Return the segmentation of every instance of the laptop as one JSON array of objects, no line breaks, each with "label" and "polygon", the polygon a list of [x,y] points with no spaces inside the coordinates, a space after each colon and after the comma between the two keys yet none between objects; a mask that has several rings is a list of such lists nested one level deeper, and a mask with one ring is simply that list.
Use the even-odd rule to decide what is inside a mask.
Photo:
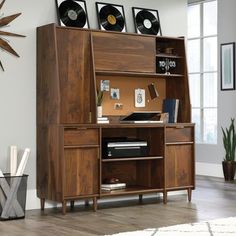
[{"label": "laptop", "polygon": [[160,111],[139,111],[137,112],[135,111],[120,119],[120,122],[123,123],[163,123],[163,121],[160,121],[160,117],[161,113]]}]

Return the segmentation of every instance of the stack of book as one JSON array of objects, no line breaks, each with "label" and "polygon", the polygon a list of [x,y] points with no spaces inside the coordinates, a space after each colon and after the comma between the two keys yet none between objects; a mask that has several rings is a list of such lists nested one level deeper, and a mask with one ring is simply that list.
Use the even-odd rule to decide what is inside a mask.
[{"label": "stack of book", "polygon": [[99,124],[104,123],[109,123],[109,121],[108,117],[97,117],[97,123],[101,123]]},{"label": "stack of book", "polygon": [[126,183],[115,183],[111,184],[102,184],[101,187],[102,191],[110,191],[124,189],[126,188]]}]

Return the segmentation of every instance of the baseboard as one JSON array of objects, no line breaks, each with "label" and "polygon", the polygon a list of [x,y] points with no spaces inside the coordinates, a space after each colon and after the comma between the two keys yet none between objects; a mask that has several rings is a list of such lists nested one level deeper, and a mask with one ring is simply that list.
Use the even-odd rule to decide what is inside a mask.
[{"label": "baseboard", "polygon": [[[200,175],[216,177],[223,177],[222,166],[219,164],[208,163],[196,162],[196,175]],[[38,197],[37,199],[36,193],[36,189],[32,189],[27,191],[27,197],[26,208],[27,210],[36,209],[40,209],[40,201]],[[127,196],[123,197],[109,198],[103,199],[99,199],[99,202],[107,202],[116,201],[129,200],[137,198],[137,196],[130,196],[128,197]],[[45,206],[45,208],[50,208],[60,206],[62,204],[49,201],[46,201]],[[186,191],[173,191],[168,193],[169,196],[173,195],[186,194]],[[158,196],[155,194],[145,194],[145,197],[149,198]],[[77,204],[84,204],[84,201],[78,201]]]},{"label": "baseboard", "polygon": [[196,175],[210,176],[213,177],[219,177],[223,178],[224,177],[223,174],[222,166],[221,164],[207,163],[200,162],[196,162],[196,171],[195,169]]}]

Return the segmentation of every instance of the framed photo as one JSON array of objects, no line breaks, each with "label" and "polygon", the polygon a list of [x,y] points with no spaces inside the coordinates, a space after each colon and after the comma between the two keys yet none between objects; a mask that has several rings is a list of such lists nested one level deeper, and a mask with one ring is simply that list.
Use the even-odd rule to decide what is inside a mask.
[{"label": "framed photo", "polygon": [[72,27],[85,28],[89,28],[89,24],[87,12],[86,3],[84,0],[56,0],[58,19],[59,25],[64,26]]},{"label": "framed photo", "polygon": [[111,4],[107,3],[96,2],[96,6],[97,12],[98,21],[99,29],[101,30],[110,31],[127,32],[126,22],[125,18],[124,9],[122,5]]},{"label": "framed photo", "polygon": [[140,34],[144,34],[155,35],[161,36],[162,34],[159,16],[158,10],[152,9],[141,8],[133,7],[132,10],[133,10],[133,14],[135,29],[136,33]]},{"label": "framed photo", "polygon": [[220,49],[220,54],[221,72],[221,90],[235,90],[235,43],[233,42],[231,43],[229,43],[221,44]]}]

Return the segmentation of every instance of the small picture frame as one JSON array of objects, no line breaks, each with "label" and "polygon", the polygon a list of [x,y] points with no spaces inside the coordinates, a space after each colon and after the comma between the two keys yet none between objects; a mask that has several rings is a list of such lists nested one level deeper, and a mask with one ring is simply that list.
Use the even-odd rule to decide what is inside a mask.
[{"label": "small picture frame", "polygon": [[83,0],[56,0],[57,11],[58,19],[58,24],[61,26],[75,27],[82,28],[89,28],[88,14],[87,13],[86,2]]},{"label": "small picture frame", "polygon": [[145,34],[161,36],[162,34],[160,20],[158,10],[153,9],[141,8],[136,7],[132,7],[134,23],[135,27],[135,32],[139,34]]},{"label": "small picture frame", "polygon": [[100,30],[109,31],[127,32],[126,22],[125,18],[124,9],[122,5],[112,4],[108,3],[96,2],[96,8],[97,12],[98,24]]},{"label": "small picture frame", "polygon": [[225,43],[220,45],[220,56],[221,74],[221,90],[235,90],[235,43],[233,42],[229,43]]}]

